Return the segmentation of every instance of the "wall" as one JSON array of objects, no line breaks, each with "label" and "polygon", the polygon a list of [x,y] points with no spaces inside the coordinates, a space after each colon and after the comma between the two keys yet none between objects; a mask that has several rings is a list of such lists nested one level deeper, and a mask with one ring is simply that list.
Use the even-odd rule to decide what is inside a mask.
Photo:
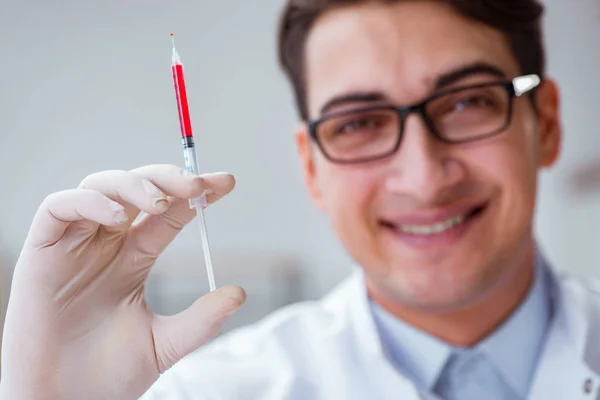
[{"label": "wall", "polygon": [[[318,297],[349,272],[349,262],[325,221],[311,206],[302,185],[292,135],[296,117],[289,88],[277,68],[275,56],[275,22],[282,0],[241,1],[237,0],[202,1],[84,1],[0,0],[0,146],[0,240],[9,276],[36,208],[48,193],[75,186],[88,173],[106,169],[126,169],[150,163],[182,163],[170,70],[170,32],[174,30],[187,73],[192,115],[200,146],[201,168],[206,171],[226,170],[235,174],[239,183],[234,193],[210,210],[209,219],[212,246],[219,251],[254,249],[287,252],[299,259],[309,280],[305,297]],[[600,40],[600,11],[596,0],[548,0],[547,36],[550,74],[557,78],[562,88],[565,132],[564,153],[556,170],[543,174],[536,230],[552,261],[562,269],[600,276],[600,249],[596,225],[600,220],[600,195],[597,191],[577,196],[569,190],[569,177],[579,166],[598,157],[598,133],[596,115],[600,109],[600,52],[594,50]],[[200,246],[192,230],[186,230],[160,262],[168,267],[170,255]]]},{"label": "wall", "polygon": [[600,177],[596,177],[596,188],[578,194],[572,187],[572,176],[588,165],[600,163],[600,131],[597,118],[600,107],[600,80],[597,75],[600,68],[600,54],[598,44],[600,40],[600,3],[596,0],[546,0],[547,12],[545,27],[548,50],[548,74],[557,80],[561,89],[564,133],[563,152],[557,167],[542,174],[540,197],[536,227],[541,242],[546,252],[557,268],[596,277],[600,277],[600,232],[597,227],[600,222],[600,192],[597,188]]}]

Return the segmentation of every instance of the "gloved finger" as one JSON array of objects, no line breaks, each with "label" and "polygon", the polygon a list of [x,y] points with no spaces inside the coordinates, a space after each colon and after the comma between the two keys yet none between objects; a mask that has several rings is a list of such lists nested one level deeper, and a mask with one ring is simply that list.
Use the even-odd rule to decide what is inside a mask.
[{"label": "gloved finger", "polygon": [[[141,219],[133,228],[131,234],[131,238],[140,254],[147,258],[146,262],[139,265],[150,266],[155,260],[173,240],[182,229],[187,224],[195,217],[196,211],[189,208],[189,204],[187,200],[173,200],[168,210],[161,214],[157,215],[148,215]],[[207,198],[209,204],[216,201],[230,192],[235,184],[235,181],[232,175],[224,173],[209,174],[202,175],[203,187],[210,191]],[[190,197],[196,197],[202,193],[202,190],[194,192],[189,192],[192,196]],[[158,186],[162,183],[154,178]],[[172,193],[174,192],[165,189],[165,192]]]},{"label": "gloved finger", "polygon": [[147,215],[132,227],[130,231],[130,240],[139,255],[138,262],[138,266],[148,267],[152,265],[156,259],[181,231],[187,223],[191,221],[196,214],[195,209],[190,209],[188,200],[176,199],[172,199],[170,208],[162,214],[158,215]]},{"label": "gloved finger", "polygon": [[233,190],[235,183],[235,178],[230,174],[222,172],[198,175],[189,174],[185,169],[172,165],[157,164],[144,166],[131,171],[149,180],[168,195],[181,199],[190,199],[198,197],[206,190],[208,203],[209,205],[226,195]]},{"label": "gloved finger", "polygon": [[206,190],[206,196],[207,204],[209,205],[219,200],[231,192],[235,186],[236,182],[234,176],[228,173],[222,172],[205,174],[201,175],[202,180],[203,179]]},{"label": "gloved finger", "polygon": [[246,299],[246,294],[242,288],[235,286],[227,286],[209,293],[197,300],[188,309],[174,316],[155,316],[152,326],[155,344],[155,352],[160,373],[163,373],[184,357],[200,347],[216,336],[226,322],[244,303]]},{"label": "gloved finger", "polygon": [[[114,170],[110,170],[92,174],[88,176],[80,183],[78,187],[97,191],[105,195],[111,199],[121,204],[125,207],[127,213],[131,216],[132,220],[138,215],[140,210],[150,214],[156,214],[164,212],[169,206],[169,201],[167,195],[149,180],[137,174],[128,171]],[[128,228],[130,224],[125,224],[116,229],[123,230]]]},{"label": "gloved finger", "polygon": [[112,227],[124,224],[129,218],[123,206],[97,191],[82,189],[71,189],[51,194],[43,201],[34,218],[29,232],[28,241],[33,247],[45,247],[53,245],[61,239],[70,224],[85,221],[92,222],[91,229],[101,225]]}]

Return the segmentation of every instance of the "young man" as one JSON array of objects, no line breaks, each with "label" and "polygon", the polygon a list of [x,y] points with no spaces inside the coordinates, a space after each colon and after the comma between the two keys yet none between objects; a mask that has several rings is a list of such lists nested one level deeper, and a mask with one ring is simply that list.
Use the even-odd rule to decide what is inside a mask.
[{"label": "young man", "polygon": [[[415,1],[289,0],[284,12],[280,40],[280,57],[294,88],[302,121],[296,136],[308,188],[316,205],[323,211],[360,269],[322,301],[292,306],[189,354],[214,336],[226,318],[243,303],[243,291],[230,287],[207,295],[182,314],[168,318],[152,315],[143,302],[143,285],[152,263],[192,215],[184,201],[210,188],[216,200],[234,187],[230,175],[186,176],[173,166],[150,166],[127,172],[111,171],[88,176],[78,189],[50,195],[36,216],[16,270],[4,337],[2,398],[93,399],[173,399],[597,399],[600,379],[600,296],[576,278],[556,276],[536,246],[532,230],[538,171],[555,163],[560,147],[559,95],[556,85],[545,77],[540,21],[541,7],[536,0]],[[130,223],[141,209],[150,215],[134,226]]]}]

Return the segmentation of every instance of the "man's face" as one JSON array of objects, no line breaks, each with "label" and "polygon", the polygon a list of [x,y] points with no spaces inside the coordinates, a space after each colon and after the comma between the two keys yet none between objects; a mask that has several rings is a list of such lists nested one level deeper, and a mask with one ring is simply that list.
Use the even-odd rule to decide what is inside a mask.
[{"label": "man's face", "polygon": [[[329,162],[309,139],[306,126],[299,128],[297,138],[308,185],[314,201],[328,216],[347,251],[364,269],[369,289],[407,305],[432,309],[462,307],[481,297],[521,262],[530,244],[536,192],[537,170],[554,162],[558,153],[560,133],[557,116],[557,96],[553,83],[543,82],[538,94],[539,113],[535,112],[527,96],[514,99],[511,123],[502,134],[482,140],[463,144],[447,144],[435,139],[419,115],[411,114],[406,120],[401,145],[395,154],[377,161],[348,165]],[[419,102],[436,92],[466,85],[497,81],[499,77],[488,72],[477,72],[446,79],[455,72],[476,65],[485,65],[501,71],[507,80],[519,76],[519,67],[503,35],[494,29],[463,17],[441,2],[429,1],[403,1],[391,5],[373,4],[347,7],[329,12],[319,19],[309,34],[305,50],[307,103],[311,119],[338,111],[382,104],[407,105]],[[323,110],[332,99],[345,99]]]}]

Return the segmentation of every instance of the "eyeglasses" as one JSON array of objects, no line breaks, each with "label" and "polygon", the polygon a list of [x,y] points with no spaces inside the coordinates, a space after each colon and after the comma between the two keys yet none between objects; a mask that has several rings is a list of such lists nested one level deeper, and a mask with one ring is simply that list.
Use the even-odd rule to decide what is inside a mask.
[{"label": "eyeglasses", "polygon": [[387,105],[348,110],[330,114],[308,123],[309,132],[326,158],[335,163],[358,163],[372,161],[390,156],[398,150],[403,135],[406,118],[412,113],[418,113],[423,119],[430,133],[437,139],[445,143],[458,144],[484,139],[500,134],[507,129],[510,124],[513,110],[513,100],[532,90],[540,84],[541,80],[538,75],[524,75],[508,81],[484,83],[456,88],[436,94],[417,104],[403,107]]}]

